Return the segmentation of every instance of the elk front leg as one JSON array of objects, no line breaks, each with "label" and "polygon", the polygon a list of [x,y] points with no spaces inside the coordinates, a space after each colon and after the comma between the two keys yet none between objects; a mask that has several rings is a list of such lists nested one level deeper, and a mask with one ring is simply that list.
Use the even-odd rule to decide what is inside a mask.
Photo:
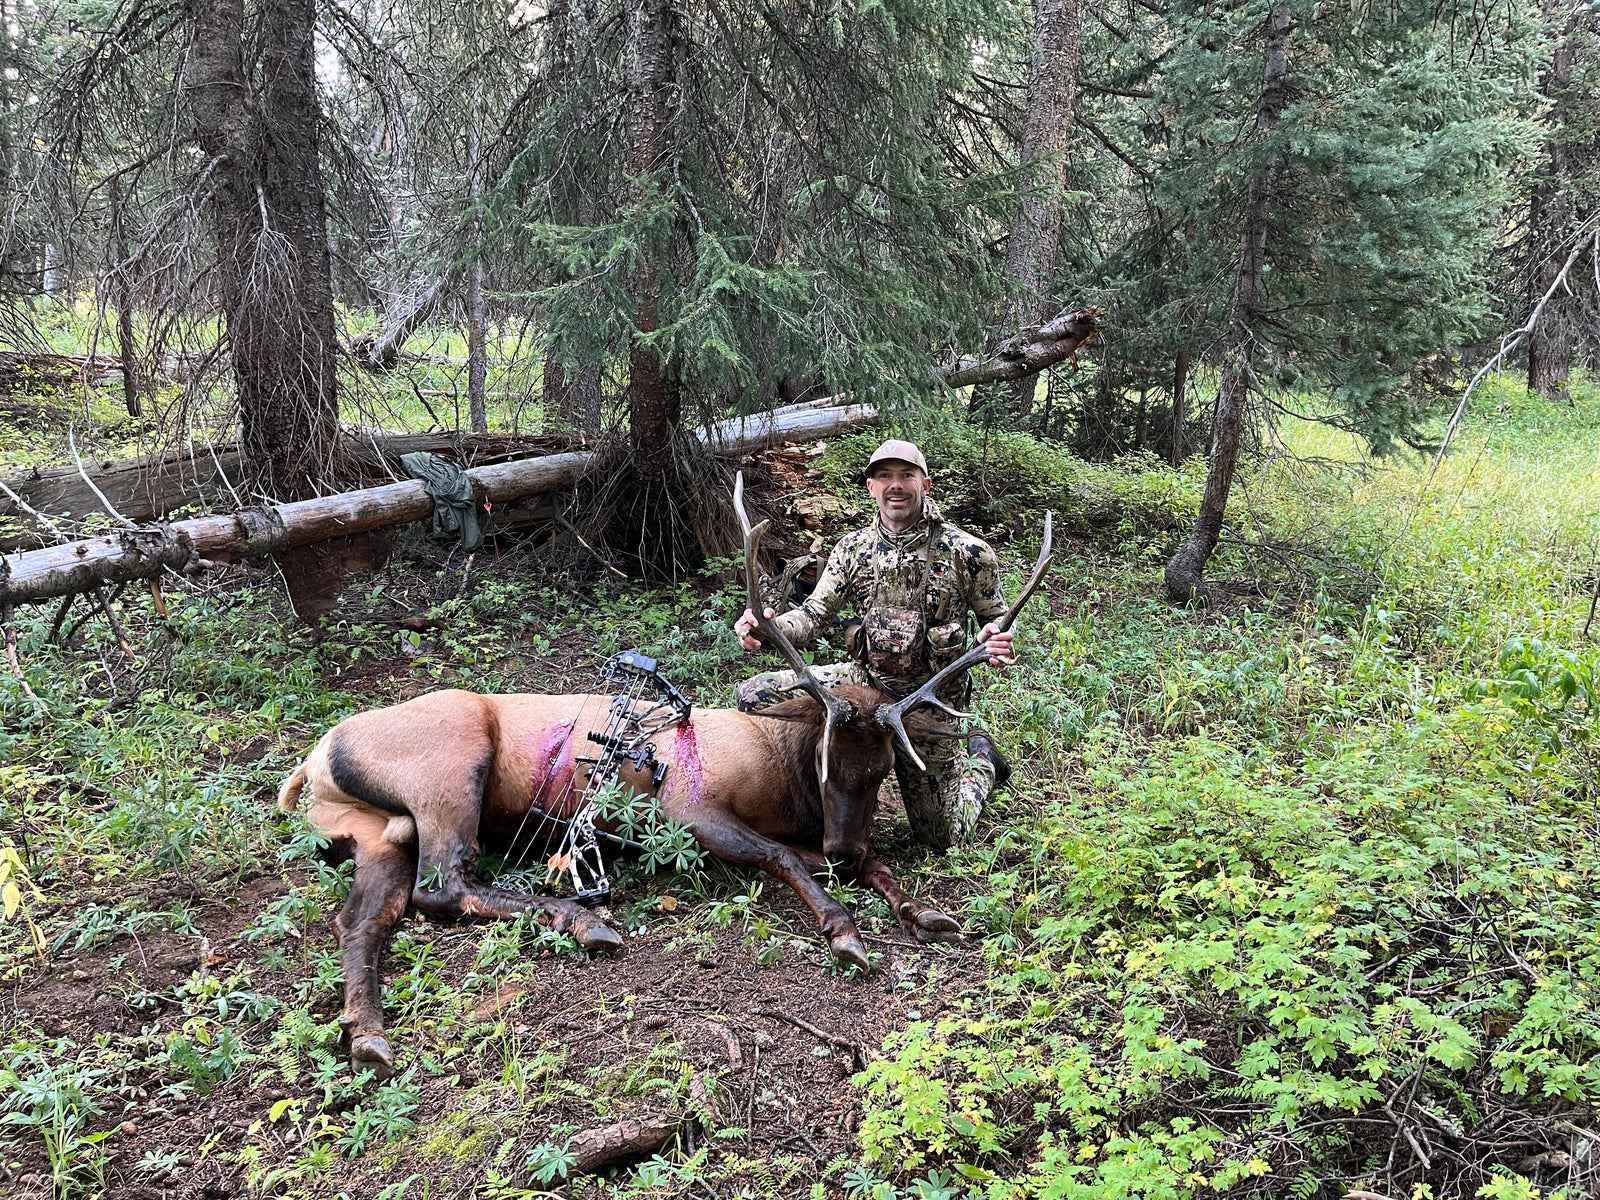
[{"label": "elk front leg", "polygon": [[888,865],[875,857],[869,857],[862,865],[860,878],[883,897],[904,929],[918,940],[925,942],[961,940],[961,929],[959,923],[945,913],[917,901],[901,888]]},{"label": "elk front leg", "polygon": [[813,877],[810,862],[795,849],[761,835],[730,813],[696,819],[690,826],[698,842],[706,851],[726,862],[755,866],[788,885],[814,913],[836,959],[867,970],[870,964],[864,944],[850,915]]},{"label": "elk front leg", "polygon": [[614,951],[622,947],[622,938],[577,901],[547,896],[533,896],[485,885],[470,874],[476,855],[477,805],[453,826],[442,828],[436,820],[418,820],[419,860],[412,901],[420,911],[445,921],[465,916],[507,920],[531,909],[538,910],[549,925],[572,936],[584,949]]}]

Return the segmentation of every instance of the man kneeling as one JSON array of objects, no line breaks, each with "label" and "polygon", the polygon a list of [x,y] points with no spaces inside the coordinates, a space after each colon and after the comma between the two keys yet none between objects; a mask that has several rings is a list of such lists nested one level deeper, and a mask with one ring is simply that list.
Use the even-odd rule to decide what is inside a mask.
[{"label": "man kneeling", "polygon": [[[855,683],[873,686],[895,700],[909,694],[968,649],[968,628],[985,621],[977,636],[1000,666],[1009,662],[1014,635],[996,629],[1007,604],[1000,588],[996,555],[984,541],[943,520],[932,497],[932,483],[922,451],[908,441],[887,440],[873,453],[864,480],[877,506],[877,518],[870,527],[847,535],[835,546],[813,592],[799,608],[775,618],[781,630],[797,647],[811,646],[848,603],[858,617],[845,634],[851,662],[812,668],[823,684]],[[992,789],[1005,783],[1010,768],[986,734],[975,732],[965,738],[911,737],[925,772],[896,747],[895,772],[912,831],[921,843],[940,850],[969,837]],[[795,681],[794,671],[757,674],[737,687],[738,708],[749,713],[792,696],[783,689]],[[747,610],[733,626],[746,650],[759,650],[754,615]],[[969,684],[963,674],[948,684],[940,699],[960,710]]]}]

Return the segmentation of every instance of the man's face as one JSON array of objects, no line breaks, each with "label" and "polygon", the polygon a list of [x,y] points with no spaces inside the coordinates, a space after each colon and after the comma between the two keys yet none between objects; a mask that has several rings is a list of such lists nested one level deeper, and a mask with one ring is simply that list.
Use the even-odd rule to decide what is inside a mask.
[{"label": "man's face", "polygon": [[914,465],[893,459],[879,462],[866,483],[877,504],[880,515],[891,529],[907,528],[921,516],[923,498],[931,491],[931,479]]}]

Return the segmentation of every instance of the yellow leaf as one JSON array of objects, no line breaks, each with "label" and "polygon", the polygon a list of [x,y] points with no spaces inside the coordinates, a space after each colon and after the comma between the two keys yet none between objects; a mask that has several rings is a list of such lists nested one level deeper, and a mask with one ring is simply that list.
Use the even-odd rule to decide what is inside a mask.
[{"label": "yellow leaf", "polygon": [[20,890],[14,882],[7,881],[0,888],[0,901],[3,901],[5,919],[11,919],[15,915],[20,905],[21,895]]}]

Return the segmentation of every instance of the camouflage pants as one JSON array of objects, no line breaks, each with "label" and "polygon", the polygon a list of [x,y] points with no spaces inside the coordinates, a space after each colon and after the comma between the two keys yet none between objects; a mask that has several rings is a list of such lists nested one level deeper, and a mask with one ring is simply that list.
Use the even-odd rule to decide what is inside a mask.
[{"label": "camouflage pants", "polygon": [[[971,835],[995,782],[994,766],[987,760],[967,755],[965,740],[911,735],[911,742],[927,768],[920,771],[897,744],[894,770],[912,832],[921,843],[940,851],[966,840]],[[755,712],[796,694],[782,690],[797,679],[794,670],[761,673],[739,684],[736,689],[737,707],[744,712]],[[835,665],[812,667],[812,673],[826,686],[845,683],[870,686],[864,670],[852,661]]]}]

